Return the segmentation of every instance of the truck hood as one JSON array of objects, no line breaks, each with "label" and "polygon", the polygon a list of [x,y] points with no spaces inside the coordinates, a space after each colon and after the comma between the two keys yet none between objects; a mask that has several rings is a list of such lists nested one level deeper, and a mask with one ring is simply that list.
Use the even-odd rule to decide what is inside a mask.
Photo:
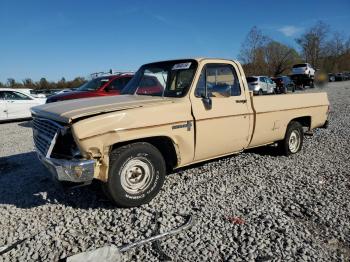
[{"label": "truck hood", "polygon": [[123,110],[154,105],[152,104],[167,103],[171,103],[171,100],[167,98],[147,96],[137,95],[123,95],[119,96],[97,97],[63,101],[41,105],[31,108],[32,113],[36,116],[47,118],[65,123],[71,123],[72,121],[83,117],[105,113]]}]

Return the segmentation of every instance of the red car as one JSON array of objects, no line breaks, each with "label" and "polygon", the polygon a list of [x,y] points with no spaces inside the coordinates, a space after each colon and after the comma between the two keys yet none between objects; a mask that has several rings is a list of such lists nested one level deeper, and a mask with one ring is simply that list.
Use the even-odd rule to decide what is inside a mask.
[{"label": "red car", "polygon": [[88,82],[87,82],[78,88],[73,91],[54,95],[48,97],[46,103],[49,103],[61,101],[73,99],[93,97],[104,96],[119,95],[122,89],[123,89],[133,76],[132,74],[117,74],[119,75],[104,76],[95,78]]}]

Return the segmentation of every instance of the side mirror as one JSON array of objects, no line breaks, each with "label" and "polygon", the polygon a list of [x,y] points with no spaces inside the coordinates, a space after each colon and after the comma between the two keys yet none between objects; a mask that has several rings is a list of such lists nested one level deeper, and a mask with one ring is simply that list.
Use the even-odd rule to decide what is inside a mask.
[{"label": "side mirror", "polygon": [[105,88],[104,89],[105,92],[108,92],[112,89],[110,88],[112,87],[108,86]]},{"label": "side mirror", "polygon": [[203,95],[202,96],[202,101],[204,105],[206,110],[211,110],[212,108],[212,99],[210,97]]}]

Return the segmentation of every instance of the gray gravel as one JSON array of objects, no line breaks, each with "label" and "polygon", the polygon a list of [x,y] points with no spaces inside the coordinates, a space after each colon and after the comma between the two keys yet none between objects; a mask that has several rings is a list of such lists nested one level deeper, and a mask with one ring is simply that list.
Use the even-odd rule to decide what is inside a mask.
[{"label": "gray gravel", "polygon": [[[36,158],[33,148],[30,122],[0,123],[0,246],[7,245],[24,238],[30,237],[14,249],[0,257],[0,261],[56,261],[63,257],[112,243],[120,245],[132,242],[152,235],[156,228],[155,220],[156,212],[160,212],[159,224],[161,232],[181,224],[183,219],[179,214],[193,213],[197,218],[197,224],[189,230],[160,242],[162,250],[175,261],[203,260],[226,261],[350,261],[350,169],[349,148],[350,126],[350,81],[331,84],[323,90],[328,92],[332,110],[329,130],[315,130],[313,137],[306,137],[302,153],[289,157],[279,156],[273,147],[266,147],[184,169],[169,175],[161,192],[150,204],[138,208],[124,209],[114,208],[101,193],[97,184],[82,188],[66,191],[55,185],[49,175]],[[123,261],[159,261],[159,251],[150,244],[124,254]]]}]

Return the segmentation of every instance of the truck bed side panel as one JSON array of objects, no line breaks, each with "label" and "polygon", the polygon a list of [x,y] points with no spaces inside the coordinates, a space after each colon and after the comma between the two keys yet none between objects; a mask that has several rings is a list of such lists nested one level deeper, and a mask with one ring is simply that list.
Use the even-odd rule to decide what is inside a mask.
[{"label": "truck bed side panel", "polygon": [[308,94],[294,94],[253,97],[253,104],[256,114],[254,133],[249,147],[253,147],[281,140],[284,138],[287,126],[291,120],[301,117],[311,117],[311,129],[322,126],[327,119],[327,112],[329,103],[326,93],[312,93]]}]

